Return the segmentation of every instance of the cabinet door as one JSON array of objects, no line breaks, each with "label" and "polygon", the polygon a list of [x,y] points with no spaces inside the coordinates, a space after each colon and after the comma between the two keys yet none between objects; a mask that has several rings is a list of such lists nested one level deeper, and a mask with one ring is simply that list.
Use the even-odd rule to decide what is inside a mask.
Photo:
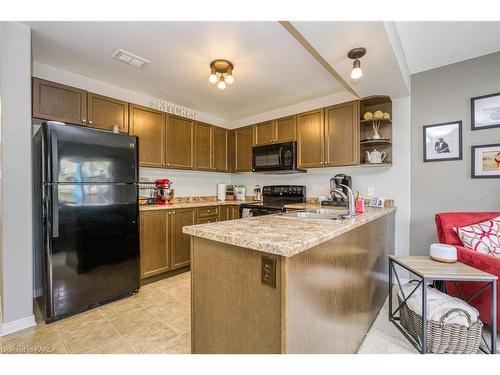
[{"label": "cabinet door", "polygon": [[276,135],[275,136],[275,142],[281,142],[296,141],[296,116],[290,116],[285,118],[279,119],[274,121],[275,131]]},{"label": "cabinet door", "polygon": [[212,170],[212,126],[204,123],[196,122],[195,127],[195,143],[194,147],[195,159],[195,170],[203,170],[207,171]]},{"label": "cabinet door", "polygon": [[231,206],[220,206],[219,209],[219,221],[224,221],[231,220]]},{"label": "cabinet door", "polygon": [[323,166],[324,146],[324,113],[322,109],[304,113],[297,115],[297,135],[298,157],[298,168],[320,167]]},{"label": "cabinet door", "polygon": [[43,119],[81,125],[86,125],[87,121],[86,115],[87,113],[87,91],[36,78],[32,79],[32,105],[33,117]]},{"label": "cabinet door", "polygon": [[140,216],[140,253],[141,275],[142,279],[156,275],[170,270],[169,243],[168,239],[169,235],[169,230],[167,210],[158,210],[160,211],[142,212]]},{"label": "cabinet door", "polygon": [[274,142],[276,137],[274,123],[271,121],[266,122],[254,125],[254,145],[258,145],[267,144]]},{"label": "cabinet door", "polygon": [[235,172],[242,172],[251,171],[252,167],[252,157],[253,135],[253,127],[244,127],[246,128],[235,129]]},{"label": "cabinet door", "polygon": [[194,165],[194,121],[189,119],[171,115],[169,115],[167,119],[167,168],[184,169],[193,169]]},{"label": "cabinet door", "polygon": [[237,206],[231,206],[231,216],[230,218],[231,220],[240,219],[240,209],[239,205]]},{"label": "cabinet door", "polygon": [[184,226],[193,225],[195,222],[195,211],[192,209],[176,209],[170,211],[170,238],[171,260],[172,269],[179,268],[190,264],[190,236],[181,232]]},{"label": "cabinet door", "polygon": [[112,130],[113,125],[118,125],[121,133],[128,133],[129,129],[129,106],[127,102],[122,101],[92,93],[89,92],[87,98],[88,122],[89,127],[107,130]]},{"label": "cabinet door", "polygon": [[130,104],[130,133],[139,137],[139,165],[143,167],[156,167],[160,168],[165,167],[166,163],[165,158],[165,113],[153,109]]},{"label": "cabinet door", "polygon": [[325,165],[332,166],[337,166],[354,165],[359,163],[359,106],[358,101],[353,101],[332,106],[325,109]]},{"label": "cabinet door", "polygon": [[212,156],[213,170],[220,172],[229,172],[228,149],[229,135],[227,130],[215,127],[212,127]]}]

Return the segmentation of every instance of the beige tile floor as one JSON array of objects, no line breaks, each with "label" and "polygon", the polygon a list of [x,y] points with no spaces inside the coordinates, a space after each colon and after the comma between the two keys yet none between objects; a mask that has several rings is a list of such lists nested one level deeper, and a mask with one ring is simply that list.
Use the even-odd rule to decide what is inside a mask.
[{"label": "beige tile floor", "polygon": [[143,286],[137,295],[100,307],[48,325],[42,322],[35,327],[8,335],[0,338],[0,353],[80,353],[103,354],[158,353],[168,353],[177,354],[190,353],[190,272],[182,274]]}]

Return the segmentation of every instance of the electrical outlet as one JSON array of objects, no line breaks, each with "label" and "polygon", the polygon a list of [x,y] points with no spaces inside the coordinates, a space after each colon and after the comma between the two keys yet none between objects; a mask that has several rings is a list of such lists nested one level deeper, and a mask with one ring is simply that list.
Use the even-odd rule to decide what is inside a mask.
[{"label": "electrical outlet", "polygon": [[375,188],[373,187],[368,187],[367,190],[367,195],[370,197],[374,197],[375,195]]},{"label": "electrical outlet", "polygon": [[272,258],[267,256],[262,256],[261,271],[261,282],[274,288],[276,287],[276,258]]}]

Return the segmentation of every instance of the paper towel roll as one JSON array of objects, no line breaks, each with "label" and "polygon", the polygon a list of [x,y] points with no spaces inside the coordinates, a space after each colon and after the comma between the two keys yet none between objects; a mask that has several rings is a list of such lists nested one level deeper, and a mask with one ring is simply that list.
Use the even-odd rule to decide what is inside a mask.
[{"label": "paper towel roll", "polygon": [[226,184],[217,184],[217,199],[220,201],[224,201],[226,197]]}]

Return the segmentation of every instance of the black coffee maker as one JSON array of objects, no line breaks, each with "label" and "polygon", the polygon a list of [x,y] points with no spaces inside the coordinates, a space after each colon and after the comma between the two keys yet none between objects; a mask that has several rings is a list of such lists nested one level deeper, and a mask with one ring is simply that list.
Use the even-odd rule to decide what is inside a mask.
[{"label": "black coffee maker", "polygon": [[[346,188],[338,185],[342,184],[347,186],[352,189],[352,177],[344,174],[338,174],[331,178],[330,181],[330,192],[334,191],[333,190],[333,186],[335,186],[340,187],[345,194],[348,195],[348,192]],[[333,206],[345,206],[346,204],[341,198],[337,196],[333,196],[332,200],[328,203]]]}]

